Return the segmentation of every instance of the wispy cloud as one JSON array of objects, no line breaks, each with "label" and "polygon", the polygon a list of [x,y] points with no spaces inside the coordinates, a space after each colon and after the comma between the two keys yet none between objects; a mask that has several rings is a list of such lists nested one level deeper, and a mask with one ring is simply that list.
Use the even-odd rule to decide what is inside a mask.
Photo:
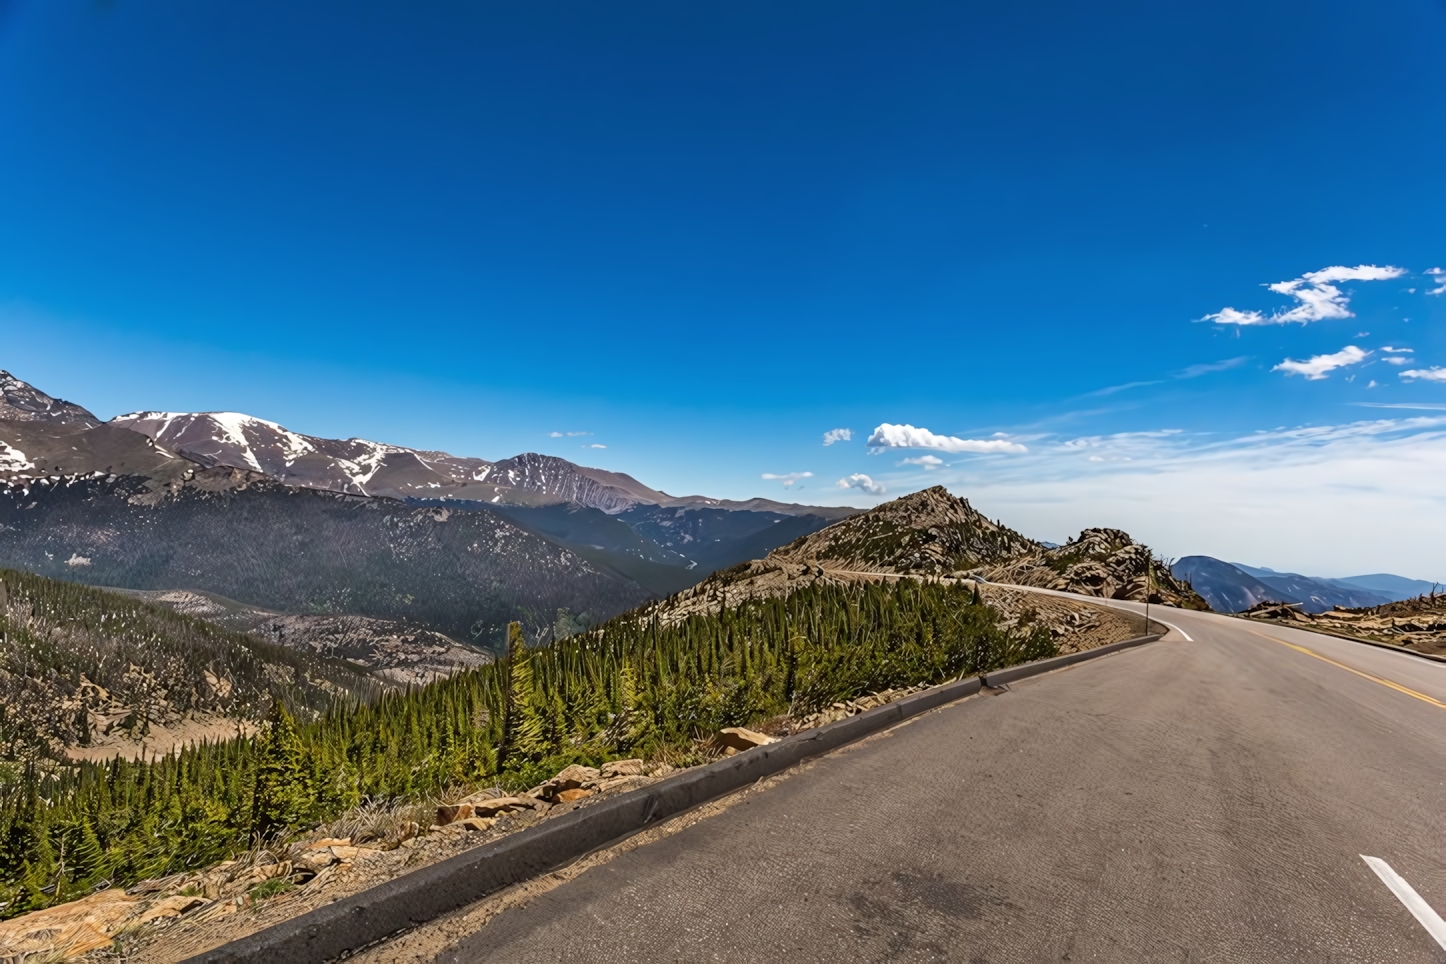
[{"label": "wispy cloud", "polygon": [[1401,372],[1400,377],[1407,380],[1420,380],[1446,383],[1446,368],[1435,366],[1428,369],[1414,369]]},{"label": "wispy cloud", "polygon": [[1441,295],[1446,294],[1446,271],[1438,267],[1434,267],[1425,272],[1429,275],[1437,282],[1439,282],[1439,286],[1428,291],[1427,294],[1434,295]]},{"label": "wispy cloud", "polygon": [[830,446],[837,442],[844,441],[849,441],[853,438],[853,433],[852,429],[846,428],[835,428],[824,433],[822,437],[822,444],[825,446]]},{"label": "wispy cloud", "polygon": [[1214,373],[1229,370],[1241,366],[1250,360],[1250,356],[1240,356],[1215,362],[1191,365],[1175,373],[1172,378],[1179,379],[1191,379]]},{"label": "wispy cloud", "polygon": [[867,445],[876,452],[891,448],[915,448],[932,449],[954,453],[1023,453],[1028,451],[1027,447],[1006,438],[978,439],[965,439],[934,433],[925,428],[917,428],[911,425],[883,423],[876,428],[867,440]]},{"label": "wispy cloud", "polygon": [[1405,269],[1392,266],[1359,265],[1354,267],[1334,266],[1306,273],[1299,278],[1266,285],[1272,291],[1296,299],[1296,306],[1288,310],[1267,315],[1257,310],[1241,311],[1231,306],[1198,319],[1224,325],[1250,326],[1298,322],[1302,324],[1322,320],[1355,317],[1349,309],[1349,296],[1337,287],[1338,282],[1388,280],[1405,275]]},{"label": "wispy cloud", "polygon": [[1162,384],[1162,380],[1146,380],[1142,381],[1135,381],[1107,387],[1086,393],[1083,397],[1102,397],[1137,388],[1146,387]]},{"label": "wispy cloud", "polygon": [[1379,360],[1389,364],[1399,366],[1403,366],[1410,363],[1412,360],[1404,356],[1395,355],[1397,356],[1384,356]]},{"label": "wispy cloud", "polygon": [[927,471],[933,470],[945,464],[942,459],[932,455],[925,455],[915,458],[907,458],[900,461],[897,465],[915,465],[923,467]]},{"label": "wispy cloud", "polygon": [[1314,356],[1304,361],[1288,359],[1273,367],[1271,371],[1284,371],[1287,375],[1296,374],[1304,375],[1308,380],[1323,380],[1330,371],[1364,361],[1371,353],[1352,345],[1346,347],[1339,352]]},{"label": "wispy cloud", "polygon": [[856,489],[872,495],[882,495],[886,493],[886,487],[882,484],[876,483],[866,474],[857,473],[839,480],[836,484],[839,489]]},{"label": "wispy cloud", "polygon": [[594,433],[588,432],[564,432],[554,431],[549,433],[549,437],[554,438],[566,438],[586,436]]},{"label": "wispy cloud", "polygon": [[762,480],[779,481],[786,487],[790,487],[802,479],[813,477],[813,472],[796,472],[783,474],[765,473],[761,475]]},{"label": "wispy cloud", "polygon": [[[1216,362],[1195,364],[1170,374],[1169,380],[1181,380],[1197,378],[1205,375],[1236,368],[1250,360],[1250,356],[1241,356]],[[1167,379],[1154,379],[1137,381],[1111,386],[1090,392],[1080,397],[1102,397],[1133,389],[1164,384]]]},{"label": "wispy cloud", "polygon": [[596,443],[592,443],[586,446],[587,447],[593,449],[605,449],[608,447],[604,444]]},{"label": "wispy cloud", "polygon": [[1006,460],[955,462],[934,477],[987,513],[1027,533],[1059,541],[1087,526],[1109,525],[1125,529],[1172,555],[1201,554],[1232,558],[1254,557],[1275,568],[1335,575],[1380,570],[1431,578],[1446,577],[1438,547],[1446,541],[1446,494],[1438,482],[1446,473],[1446,411],[1436,409],[1417,417],[1376,419],[1335,425],[1301,426],[1234,436],[1166,430],[1036,442],[1028,455]]}]

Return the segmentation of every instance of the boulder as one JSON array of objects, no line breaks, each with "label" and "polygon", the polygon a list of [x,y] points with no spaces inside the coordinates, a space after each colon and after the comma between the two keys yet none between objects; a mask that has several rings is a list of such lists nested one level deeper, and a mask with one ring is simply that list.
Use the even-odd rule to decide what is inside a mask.
[{"label": "boulder", "polygon": [[527,809],[532,809],[545,806],[536,798],[515,796],[493,797],[480,794],[466,798],[458,803],[439,806],[436,813],[435,825],[442,826],[470,818],[490,818]]},{"label": "boulder", "polygon": [[445,826],[455,822],[473,817],[475,813],[473,805],[469,803],[459,803],[439,806],[436,812],[435,825]]},{"label": "boulder", "polygon": [[575,764],[569,766],[544,783],[527,791],[526,797],[550,800],[557,800],[563,791],[594,788],[601,777],[601,772],[595,768]]},{"label": "boulder", "polygon": [[555,795],[555,799],[560,803],[569,803],[592,796],[597,792],[591,789],[574,788],[558,791]]},{"label": "boulder", "polygon": [[496,823],[495,818],[470,817],[456,822],[456,824],[470,832],[480,832],[490,830]]},{"label": "boulder", "polygon": [[623,775],[602,780],[596,787],[597,792],[604,793],[618,788],[627,787],[643,782],[642,778],[638,776]]},{"label": "boulder", "polygon": [[250,882],[262,882],[274,878],[291,876],[292,868],[292,861],[282,861],[253,867],[249,876]]},{"label": "boulder", "polygon": [[316,873],[339,862],[339,858],[329,849],[307,851],[297,858],[295,862],[295,868]]},{"label": "boulder", "polygon": [[598,769],[581,765],[575,764],[566,768],[553,777],[548,783],[559,791],[586,788],[596,783],[602,775]]},{"label": "boulder", "polygon": [[715,738],[715,743],[725,749],[731,749],[737,752],[776,742],[774,738],[739,726],[721,729]]},{"label": "boulder", "polygon": [[524,809],[531,809],[539,807],[539,803],[535,798],[514,796],[496,797],[477,796],[465,798],[464,802],[472,807],[474,816],[489,817],[515,812]]},{"label": "boulder", "polygon": [[137,923],[144,924],[159,919],[177,917],[198,907],[206,905],[211,902],[202,897],[189,895],[175,895],[156,902],[144,911],[137,919]]},{"label": "boulder", "polygon": [[60,959],[72,955],[76,956],[112,946],[112,936],[133,919],[141,909],[143,900],[120,889],[111,889],[74,901],[31,913],[0,923],[0,954],[24,961],[30,955],[47,959]]},{"label": "boulder", "polygon": [[353,842],[351,837],[346,838],[322,838],[311,842],[305,845],[306,849],[323,849],[336,846],[351,846]]},{"label": "boulder", "polygon": [[640,759],[629,759],[605,763],[601,769],[601,778],[605,780],[617,777],[642,775],[644,771],[644,761]]}]

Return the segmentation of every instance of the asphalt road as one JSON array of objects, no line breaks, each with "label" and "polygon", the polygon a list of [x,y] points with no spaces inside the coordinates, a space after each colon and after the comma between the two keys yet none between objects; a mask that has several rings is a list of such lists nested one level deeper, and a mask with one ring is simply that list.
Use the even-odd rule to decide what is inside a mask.
[{"label": "asphalt road", "polygon": [[1015,684],[1005,693],[970,698],[823,759],[779,785],[654,844],[637,848],[497,918],[437,959],[448,962],[968,962],[1443,962],[1446,954],[1359,855],[1381,857],[1440,912],[1446,904],[1446,665],[1304,632],[1156,608],[1184,634]]}]

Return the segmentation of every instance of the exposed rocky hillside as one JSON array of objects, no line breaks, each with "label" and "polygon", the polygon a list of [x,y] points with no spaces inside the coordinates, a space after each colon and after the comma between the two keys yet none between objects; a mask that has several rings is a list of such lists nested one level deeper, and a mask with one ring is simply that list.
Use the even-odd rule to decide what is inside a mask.
[{"label": "exposed rocky hillside", "polygon": [[331,659],[340,659],[366,670],[386,682],[404,686],[422,685],[492,661],[491,654],[472,646],[465,645],[437,631],[399,621],[344,614],[326,615],[286,614],[240,603],[215,594],[186,590],[116,590],[238,632],[245,632],[272,643]]},{"label": "exposed rocky hillside", "polygon": [[797,566],[835,570],[940,575],[952,573],[1107,598],[1144,600],[1147,582],[1152,601],[1190,608],[1208,609],[1204,601],[1157,559],[1150,563],[1148,580],[1145,569],[1152,553],[1119,529],[1086,529],[1064,546],[1048,547],[985,517],[942,487],[934,487],[882,505],[800,539],[769,554],[764,561],[780,567]]},{"label": "exposed rocky hillside", "polygon": [[1191,609],[1208,610],[1210,606],[1188,584],[1176,578],[1164,562],[1154,558],[1148,547],[1134,542],[1127,532],[1115,529],[1098,528],[1085,530],[1064,545],[1052,548],[1040,548],[1003,563],[982,567],[981,574],[994,581],[1033,586],[1107,598],[1143,601],[1148,595],[1151,602]]},{"label": "exposed rocky hillside", "polygon": [[4,371],[0,371],[0,419],[12,421],[36,421],[54,423],[72,423],[92,427],[101,423],[93,414],[76,404],[52,397]]},{"label": "exposed rocky hillside", "polygon": [[939,574],[1000,562],[1036,551],[1038,544],[1003,525],[990,520],[939,485],[887,503],[799,539],[768,554],[767,560],[779,565],[821,565],[832,569],[925,574]]},{"label": "exposed rocky hillside", "polygon": [[[844,584],[900,576],[969,581],[977,575],[990,581],[979,588],[983,599],[1000,611],[1004,626],[1014,628],[1037,623],[1047,627],[1062,653],[1124,638],[1144,629],[1114,610],[1080,601],[1013,590],[993,582],[1015,583],[1108,598],[1144,599],[1144,566],[1150,552],[1117,530],[1087,530],[1066,546],[1048,548],[986,517],[939,486],[892,501],[803,537],[757,560],[716,573],[693,587],[645,609],[644,614],[671,623],[753,599],[786,596],[814,584]],[[1153,601],[1204,609],[1206,605],[1157,561],[1151,586]]]},{"label": "exposed rocky hillside", "polygon": [[194,589],[212,592],[262,608],[303,615],[347,613],[429,627],[468,643],[492,644],[508,621],[520,618],[534,639],[546,632],[562,607],[601,619],[645,602],[652,594],[634,582],[603,572],[577,555],[492,514],[406,506],[395,501],[352,497],[283,485],[256,474],[214,467],[164,485],[132,476],[18,482],[0,486],[0,563],[60,578],[131,589]]},{"label": "exposed rocky hillside", "polygon": [[139,755],[142,745],[161,753],[179,741],[235,737],[238,727],[261,720],[278,697],[302,714],[313,715],[340,701],[374,698],[382,690],[366,673],[345,664],[280,647],[124,595],[11,570],[0,570],[0,761],[22,761],[53,753],[89,756]]},{"label": "exposed rocky hillside", "polygon": [[1315,629],[1387,643],[1427,654],[1446,655],[1446,594],[1434,593],[1410,599],[1395,601],[1378,606],[1352,609],[1337,609],[1322,613],[1310,613],[1299,605],[1263,603],[1243,614],[1249,618]]}]

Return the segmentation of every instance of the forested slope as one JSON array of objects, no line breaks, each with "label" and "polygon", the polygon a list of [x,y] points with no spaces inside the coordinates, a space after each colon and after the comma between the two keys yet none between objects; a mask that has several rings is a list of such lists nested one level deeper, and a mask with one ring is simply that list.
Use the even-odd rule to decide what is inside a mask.
[{"label": "forested slope", "polygon": [[43,781],[34,766],[0,789],[0,912],[11,914],[87,892],[101,881],[122,883],[204,865],[246,846],[256,834],[282,834],[334,817],[363,800],[413,799],[491,780],[522,788],[570,763],[669,751],[684,763],[701,736],[786,713],[803,714],[872,690],[943,680],[1054,654],[1051,636],[1040,626],[1004,630],[994,609],[979,603],[969,588],[904,582],[893,585],[808,586],[785,598],[756,601],[668,624],[631,615],[546,647],[529,649],[514,626],[507,659],[371,705],[335,711],[313,722],[298,722],[278,704],[268,735],[191,748],[154,764],[121,761],[58,768]]},{"label": "forested slope", "polygon": [[316,658],[116,593],[11,570],[0,570],[0,760],[23,766],[124,732],[138,741],[153,730],[202,717],[225,717],[240,721],[264,719],[277,699],[304,717],[320,714],[336,703],[377,698],[382,688],[375,680],[341,662]]}]

